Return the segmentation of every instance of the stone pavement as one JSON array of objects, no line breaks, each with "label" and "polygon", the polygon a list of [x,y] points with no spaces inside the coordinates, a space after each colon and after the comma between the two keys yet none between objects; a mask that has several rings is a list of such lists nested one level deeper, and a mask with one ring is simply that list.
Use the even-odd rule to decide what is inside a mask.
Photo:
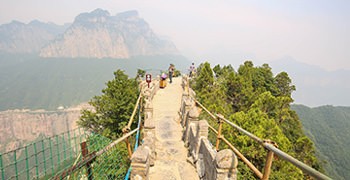
[{"label": "stone pavement", "polygon": [[171,84],[167,81],[167,86],[163,89],[159,89],[153,100],[153,109],[154,107],[153,115],[155,126],[155,137],[156,135],[155,149],[157,154],[154,166],[150,168],[149,177],[152,180],[195,180],[199,179],[195,168],[191,164],[186,161],[187,157],[187,150],[184,146],[184,142],[182,140],[182,131],[183,129],[179,122],[180,118],[178,112],[180,109],[182,92],[181,81],[181,77],[177,78],[173,78],[173,83]]}]

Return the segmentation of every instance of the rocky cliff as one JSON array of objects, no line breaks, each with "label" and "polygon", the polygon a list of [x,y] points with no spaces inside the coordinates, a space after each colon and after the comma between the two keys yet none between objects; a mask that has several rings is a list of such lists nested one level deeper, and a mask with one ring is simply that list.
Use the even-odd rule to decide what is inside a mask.
[{"label": "rocky cliff", "polygon": [[67,25],[62,26],[56,25],[52,23],[45,23],[35,20],[27,24],[16,21],[12,21],[11,23],[0,25],[0,52],[5,53],[35,53],[39,52],[41,48],[42,48],[50,41],[54,39],[58,34],[62,34],[67,27]]},{"label": "rocky cliff", "polygon": [[59,36],[40,51],[40,56],[45,57],[73,57],[102,58],[106,57],[113,58],[128,58],[132,56],[163,55],[164,54],[179,54],[174,44],[169,41],[160,39],[152,30],[146,21],[140,18],[137,11],[129,11],[112,16],[106,11],[101,9],[97,9],[89,13],[83,13],[77,16],[72,24],[65,33]]},{"label": "rocky cliff", "polygon": [[35,140],[40,136],[53,136],[67,131],[73,129],[77,128],[76,122],[80,116],[80,111],[83,106],[76,107],[63,110],[52,111],[36,110],[38,111],[22,110],[14,110],[4,111],[0,112],[0,130],[1,134],[0,139],[0,152],[6,152],[15,149]]}]

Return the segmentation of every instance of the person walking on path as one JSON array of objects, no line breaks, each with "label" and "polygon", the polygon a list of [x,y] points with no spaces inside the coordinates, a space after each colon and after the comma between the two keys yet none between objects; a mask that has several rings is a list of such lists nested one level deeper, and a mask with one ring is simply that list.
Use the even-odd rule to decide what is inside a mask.
[{"label": "person walking on path", "polygon": [[196,68],[195,70],[195,66],[194,63],[192,63],[189,70],[190,70],[189,77],[190,77],[194,76]]},{"label": "person walking on path", "polygon": [[172,64],[171,63],[168,69],[169,73],[169,78],[171,84],[172,82],[172,80],[173,74],[175,70],[175,66]]}]

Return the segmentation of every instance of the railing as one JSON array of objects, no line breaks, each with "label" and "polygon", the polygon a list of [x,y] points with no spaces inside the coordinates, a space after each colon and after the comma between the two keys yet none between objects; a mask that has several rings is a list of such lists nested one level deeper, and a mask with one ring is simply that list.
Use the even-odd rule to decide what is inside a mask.
[{"label": "railing", "polygon": [[[6,153],[0,154],[0,180],[19,179],[91,179],[123,179],[127,174],[130,164],[130,158],[132,154],[131,146],[135,141],[135,149],[138,143],[138,139],[141,121],[140,111],[142,103],[142,97],[140,93],[131,116],[127,125],[123,131],[124,135],[113,142],[109,139],[100,135],[92,133],[87,134],[81,129],[76,129],[50,138],[46,138],[18,149]],[[138,127],[132,130],[130,129],[138,111]],[[130,138],[136,134],[137,137]]]},{"label": "railing", "polygon": [[0,175],[1,179],[5,180],[10,179],[35,179],[53,176],[60,169],[64,168],[68,166],[79,156],[80,150],[79,144],[86,140],[86,134],[80,129],[75,129],[52,137],[44,138],[40,140],[27,145],[21,148],[16,149],[2,154],[0,154]]},{"label": "railing", "polygon": [[[272,164],[274,155],[276,155],[284,160],[289,162],[306,173],[317,179],[327,180],[332,179],[296,159],[284,152],[277,148],[275,143],[269,140],[263,140],[253,134],[224,118],[222,115],[216,114],[215,115],[209,111],[199,102],[192,96],[188,96],[194,100],[196,104],[202,108],[210,117],[217,121],[218,125],[218,130],[209,125],[209,127],[216,135],[216,149],[218,152],[220,142],[222,141],[227,144],[242,161],[254,172],[257,177],[264,180],[269,179]],[[257,168],[241,153],[222,135],[222,129],[223,123],[226,123],[240,132],[256,142],[268,150],[266,158],[266,162],[264,168],[264,174]]]},{"label": "railing", "polygon": [[125,150],[125,145],[121,143],[134,134],[139,129],[137,128],[124,135],[120,138],[113,142],[107,138],[99,135],[92,136],[86,143],[82,143],[82,157],[77,160],[76,163],[68,168],[62,170],[55,176],[51,179],[89,179],[122,179],[125,175],[129,166],[128,164],[129,160],[128,154]]},{"label": "railing", "polygon": [[[124,135],[113,142],[110,140],[108,140],[104,143],[103,139],[107,139],[107,138],[97,135],[97,137],[89,138],[87,143],[81,143],[82,154],[82,158],[78,159],[72,166],[63,170],[52,179],[61,179],[65,178],[70,179],[77,179],[86,178],[90,180],[95,179],[122,179],[126,176],[128,176],[128,171],[130,163],[130,158],[132,154],[132,149],[131,145],[132,143],[130,137],[136,134],[135,140],[132,142],[135,142],[135,147],[137,146],[140,127],[141,121],[140,116],[140,112],[142,100],[141,92],[135,104],[134,109],[126,127],[122,129]],[[134,120],[137,111],[139,115],[137,128],[131,130],[131,127]],[[126,142],[126,146],[120,142]]]}]

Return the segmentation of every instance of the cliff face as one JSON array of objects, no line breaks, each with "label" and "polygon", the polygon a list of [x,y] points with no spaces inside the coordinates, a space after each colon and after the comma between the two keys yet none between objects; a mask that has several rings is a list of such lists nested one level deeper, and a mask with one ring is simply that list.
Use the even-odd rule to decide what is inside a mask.
[{"label": "cliff face", "polygon": [[47,136],[53,136],[67,131],[73,129],[77,128],[76,121],[79,120],[81,107],[77,107],[64,110],[54,111],[42,111],[16,110],[12,110],[0,112],[0,130],[1,134],[0,139],[0,148],[1,152],[9,151],[17,148],[29,142],[36,140],[40,135]]},{"label": "cliff face", "polygon": [[89,13],[83,13],[77,16],[72,24],[63,35],[59,36],[40,51],[40,56],[45,57],[73,57],[102,58],[106,57],[113,58],[128,58],[132,56],[157,55],[170,54],[178,54],[178,51],[172,42],[160,39],[152,30],[149,26],[147,22],[140,18],[137,11],[130,11],[111,16],[108,11],[97,9]]}]

